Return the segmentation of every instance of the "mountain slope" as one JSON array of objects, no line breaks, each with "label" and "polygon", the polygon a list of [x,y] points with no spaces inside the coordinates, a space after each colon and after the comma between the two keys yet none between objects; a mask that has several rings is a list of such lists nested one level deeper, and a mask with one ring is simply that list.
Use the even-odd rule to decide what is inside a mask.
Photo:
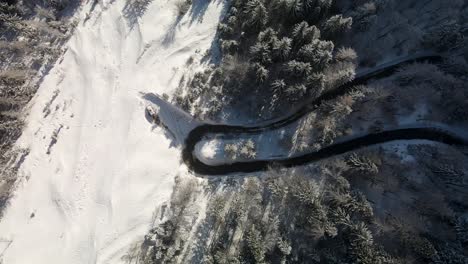
[{"label": "mountain slope", "polygon": [[[145,102],[140,98],[143,92],[170,93],[176,88],[182,75],[193,68],[200,68],[198,57],[200,52],[210,48],[223,8],[223,3],[204,1],[194,2],[193,8],[181,18],[176,16],[175,1],[154,1],[145,6],[134,7],[121,0],[96,4],[89,3],[79,15],[81,21],[69,42],[67,52],[46,77],[30,107],[26,128],[17,145],[31,150],[20,168],[19,186],[0,224],[0,252],[5,249],[2,260],[6,263],[115,263],[121,260],[131,242],[142,237],[151,222],[154,209],[170,197],[175,175],[186,172],[184,168],[180,168],[179,153],[159,128],[153,129],[144,116]],[[195,61],[190,67],[186,67],[186,62],[194,54]]]}]

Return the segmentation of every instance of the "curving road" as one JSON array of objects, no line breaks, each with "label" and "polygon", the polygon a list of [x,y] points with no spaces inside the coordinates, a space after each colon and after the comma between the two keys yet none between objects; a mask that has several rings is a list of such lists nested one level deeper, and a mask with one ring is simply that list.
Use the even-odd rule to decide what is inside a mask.
[{"label": "curving road", "polygon": [[279,128],[295,122],[306,114],[316,109],[320,103],[344,94],[357,85],[365,84],[370,80],[389,76],[397,71],[402,66],[417,62],[425,62],[436,63],[441,62],[442,58],[436,54],[425,53],[412,56],[390,62],[358,74],[354,80],[323,94],[318,98],[309,100],[287,114],[283,117],[266,121],[256,125],[201,124],[190,131],[186,138],[182,154],[183,160],[191,170],[198,174],[209,175],[220,175],[239,172],[252,172],[266,170],[273,165],[278,165],[286,167],[291,167],[341,154],[369,146],[397,140],[428,140],[450,145],[461,145],[468,146],[468,142],[461,137],[439,128],[424,127],[408,128],[385,131],[367,135],[325,147],[317,151],[298,156],[278,159],[258,160],[243,162],[237,162],[215,166],[206,164],[199,160],[194,153],[195,145],[203,139],[206,135],[220,133],[233,135],[240,134],[255,134]]}]

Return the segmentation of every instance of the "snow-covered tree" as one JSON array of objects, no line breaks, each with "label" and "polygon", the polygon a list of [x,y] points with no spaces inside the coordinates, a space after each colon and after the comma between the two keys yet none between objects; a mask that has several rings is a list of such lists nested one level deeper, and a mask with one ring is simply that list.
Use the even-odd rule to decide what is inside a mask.
[{"label": "snow-covered tree", "polygon": [[21,13],[17,6],[15,5],[11,5],[7,3],[3,2],[0,2],[0,15],[18,15]]},{"label": "snow-covered tree", "polygon": [[281,263],[282,264],[286,263],[286,258],[291,254],[292,246],[291,248],[291,243],[286,240],[284,240],[280,238],[279,240],[278,238],[277,246],[281,253],[282,254]]},{"label": "snow-covered tree", "polygon": [[266,251],[263,244],[263,238],[261,232],[256,228],[254,224],[252,224],[246,235],[246,240],[249,251],[252,255],[255,261],[255,263],[265,263],[265,257]]},{"label": "snow-covered tree", "polygon": [[234,54],[237,50],[239,45],[237,41],[235,40],[221,40],[221,50],[222,50],[224,54]]},{"label": "snow-covered tree", "polygon": [[325,69],[326,83],[327,88],[332,89],[340,86],[353,80],[355,76],[355,65],[354,63],[344,62],[338,62],[340,63],[330,64],[330,66]]},{"label": "snow-covered tree", "polygon": [[[235,25],[238,25],[238,17],[234,14],[232,14],[232,15],[228,17],[227,22],[228,25],[233,28],[237,26]],[[232,10],[231,13],[233,13]],[[233,9],[235,9],[234,7]]]},{"label": "snow-covered tree", "polygon": [[335,55],[335,60],[339,61],[340,62],[355,62],[357,59],[357,53],[353,50],[355,49],[349,48],[341,47],[337,52]]},{"label": "snow-covered tree", "polygon": [[256,151],[256,147],[254,142],[251,138],[247,140],[236,143],[230,143],[225,145],[224,150],[230,159],[235,160],[239,158],[240,157],[251,159],[255,158],[257,154]]},{"label": "snow-covered tree", "polygon": [[356,8],[356,9],[351,15],[353,18],[353,22],[358,30],[363,31],[366,29],[373,23],[377,16],[375,15],[377,11],[377,7],[375,3],[371,1],[372,2],[367,2],[360,6]]},{"label": "snow-covered tree", "polygon": [[347,18],[343,17],[340,13],[340,15],[336,15],[331,17],[324,23],[323,28],[324,32],[326,33],[328,37],[337,36],[338,34],[342,33],[351,28],[353,21],[351,17],[347,17]]},{"label": "snow-covered tree", "polygon": [[227,154],[230,159],[235,160],[237,157],[239,148],[238,148],[237,144],[226,144],[224,148],[225,153]]},{"label": "snow-covered tree", "polygon": [[257,42],[263,43],[268,45],[273,48],[274,42],[275,44],[278,40],[277,36],[277,32],[270,27],[267,28],[259,33],[257,38]]},{"label": "snow-covered tree", "polygon": [[305,21],[295,25],[293,29],[292,35],[295,43],[295,45],[300,46],[312,42],[312,40],[321,38],[320,37],[320,30],[315,26],[309,26],[309,24]]},{"label": "snow-covered tree", "polygon": [[222,38],[223,37],[224,37],[232,35],[234,32],[233,28],[229,25],[224,23],[220,23],[218,27],[218,30]]},{"label": "snow-covered tree", "polygon": [[280,61],[284,61],[287,60],[291,52],[292,45],[292,41],[291,39],[287,37],[283,37],[283,38],[274,42],[273,49],[273,53],[275,58]]},{"label": "snow-covered tree", "polygon": [[250,47],[251,61],[256,62],[258,62],[264,65],[270,64],[272,60],[271,51],[271,46],[266,43],[261,42],[257,42],[256,44]]},{"label": "snow-covered tree", "polygon": [[295,84],[287,87],[287,88],[285,91],[288,96],[288,98],[292,100],[296,100],[300,97],[306,94],[307,88],[304,84]]},{"label": "snow-covered tree", "polygon": [[274,81],[271,83],[271,88],[276,92],[281,92],[285,90],[286,88],[286,84],[284,80],[283,79],[279,79]]},{"label": "snow-covered tree", "polygon": [[289,61],[285,66],[285,69],[288,74],[292,77],[306,77],[312,73],[312,67],[310,63],[306,62],[302,62],[294,60],[291,60],[293,61]]},{"label": "snow-covered tree", "polygon": [[245,4],[245,8],[244,12],[246,19],[246,23],[249,27],[258,29],[264,26],[268,21],[269,16],[266,8],[263,1],[261,0],[250,0]]},{"label": "snow-covered tree", "polygon": [[275,4],[275,9],[279,10],[282,13],[286,13],[287,15],[294,16],[292,17],[296,19],[300,18],[303,18],[303,5],[302,0],[276,0],[274,4]]},{"label": "snow-covered tree", "polygon": [[361,172],[375,174],[379,172],[379,169],[377,165],[370,159],[364,156],[358,156],[358,155],[354,153],[349,156],[347,160],[347,164],[352,168]]},{"label": "snow-covered tree", "polygon": [[254,142],[252,139],[248,139],[248,140],[242,143],[240,150],[240,155],[241,155],[246,158],[251,158],[251,159],[255,158],[257,154],[256,151],[256,147]]},{"label": "snow-covered tree", "polygon": [[323,69],[332,59],[333,55],[332,55],[334,47],[333,42],[329,41],[323,41],[316,39],[309,44],[304,45],[298,52],[298,59],[306,62],[310,62],[313,67],[317,69]]},{"label": "snow-covered tree", "polygon": [[375,254],[374,249],[374,245],[373,236],[371,232],[363,222],[359,222],[350,226],[350,254],[354,259],[357,263],[368,264],[372,264],[377,263]]},{"label": "snow-covered tree", "polygon": [[269,72],[265,67],[258,63],[254,63],[252,67],[254,72],[255,78],[255,80],[258,82],[256,83],[261,83],[265,82],[268,78]]},{"label": "snow-covered tree", "polygon": [[317,96],[323,91],[325,84],[325,75],[322,73],[314,73],[312,74],[307,76],[306,83],[308,89],[314,92],[315,96]]},{"label": "snow-covered tree", "polygon": [[320,194],[320,188],[318,184],[314,181],[307,179],[298,179],[297,183],[293,185],[294,189],[291,189],[291,194],[300,204],[304,205],[311,206],[315,204],[319,198]]}]

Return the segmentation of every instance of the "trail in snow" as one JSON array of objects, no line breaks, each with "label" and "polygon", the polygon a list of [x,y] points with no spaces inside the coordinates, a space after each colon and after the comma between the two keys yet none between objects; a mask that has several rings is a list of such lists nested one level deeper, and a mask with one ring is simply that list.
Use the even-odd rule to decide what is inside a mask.
[{"label": "trail in snow", "polygon": [[[0,224],[0,241],[12,241],[3,253],[3,261],[8,264],[17,263],[119,263],[130,245],[145,234],[150,225],[152,214],[156,207],[168,199],[171,195],[175,174],[186,173],[186,169],[180,166],[180,151],[171,147],[162,130],[153,128],[144,118],[145,104],[140,94],[151,92],[170,94],[175,89],[184,73],[186,60],[198,50],[205,50],[211,47],[224,4],[218,1],[193,1],[197,12],[190,12],[176,22],[175,1],[152,1],[137,24],[129,24],[128,14],[123,14],[126,0],[108,1],[98,4],[90,15],[86,15],[92,5],[85,6],[83,12],[79,14],[81,22],[68,44],[68,49],[60,63],[53,68],[42,84],[32,102],[26,128],[18,143],[19,147],[30,148],[30,153],[20,169],[21,179],[17,190]],[[42,111],[45,107],[49,109],[46,116]]]}]

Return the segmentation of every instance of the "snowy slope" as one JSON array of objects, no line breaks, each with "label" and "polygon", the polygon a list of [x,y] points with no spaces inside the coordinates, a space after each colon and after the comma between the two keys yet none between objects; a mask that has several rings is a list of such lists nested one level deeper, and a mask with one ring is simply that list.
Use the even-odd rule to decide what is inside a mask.
[{"label": "snowy slope", "polygon": [[222,2],[204,0],[194,1],[195,8],[181,19],[177,19],[174,0],[153,0],[137,24],[130,24],[131,19],[125,11],[125,0],[107,1],[98,5],[89,16],[90,2],[82,9],[80,24],[68,44],[68,49],[64,56],[46,77],[30,107],[26,129],[17,147],[30,148],[30,152],[20,169],[21,179],[17,190],[0,224],[0,254],[6,246],[3,256],[3,263],[49,263],[119,263],[131,244],[142,237],[147,232],[154,210],[169,198],[176,173],[187,173],[180,163],[180,150],[173,147],[161,129],[153,127],[145,118],[145,101],[140,94],[150,92],[170,94],[176,87],[183,73],[187,71],[186,60],[198,50],[200,54],[211,46],[223,8]]}]

